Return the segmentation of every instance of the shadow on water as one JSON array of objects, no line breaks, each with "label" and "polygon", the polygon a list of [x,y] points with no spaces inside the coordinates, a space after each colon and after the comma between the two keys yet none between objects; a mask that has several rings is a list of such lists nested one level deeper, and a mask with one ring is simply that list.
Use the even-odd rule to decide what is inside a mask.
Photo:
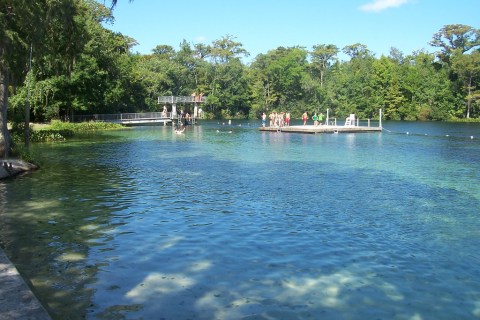
[{"label": "shadow on water", "polygon": [[[6,204],[5,211],[1,211],[0,218],[2,222],[1,243],[16,266],[32,285],[36,294],[52,315],[64,319],[76,319],[89,306],[89,302],[94,291],[84,286],[94,279],[98,266],[86,264],[90,246],[96,245],[90,240],[105,237],[106,231],[116,227],[109,222],[109,215],[113,209],[96,204],[89,194],[82,194],[82,183],[88,183],[89,174],[81,170],[68,169],[70,178],[64,178],[65,171],[58,167],[62,164],[57,163],[57,168],[48,172],[48,178],[41,173],[19,178],[18,180],[29,180],[28,183],[18,181],[6,183],[21,183],[21,188],[7,188],[7,193],[15,193],[8,196],[9,200]],[[92,185],[93,192],[103,193],[105,187]],[[15,215],[6,215],[14,207]],[[101,175],[101,171],[94,174]]]},{"label": "shadow on water", "polygon": [[[171,128],[161,128],[161,135],[146,129],[135,130],[127,138],[120,136],[42,148],[42,155],[48,160],[41,171],[0,184],[6,190],[0,208],[1,244],[55,319],[333,319],[466,319],[480,316],[478,258],[474,254],[479,246],[478,218],[470,208],[480,208],[480,199],[446,183],[415,180],[415,170],[409,175],[398,174],[379,163],[356,167],[348,163],[334,164],[328,154],[304,152],[320,141],[324,153],[337,141],[330,136],[255,135],[251,144],[238,149],[244,128],[237,128],[230,134],[220,126],[212,126],[201,132],[191,129],[182,136],[171,135]],[[353,136],[345,136],[345,150],[335,150],[346,158],[365,142]],[[290,157],[284,154],[290,144],[303,145],[288,150]]]},{"label": "shadow on water", "polygon": [[[95,290],[85,285],[94,281],[99,265],[87,263],[90,248],[96,245],[95,241],[109,241],[108,231],[119,226],[110,220],[114,213],[126,208],[129,203],[105,202],[98,199],[111,197],[112,192],[128,193],[130,186],[121,185],[119,181],[122,177],[113,170],[98,161],[103,157],[102,148],[104,143],[113,144],[123,142],[118,137],[107,134],[96,138],[94,144],[83,139],[63,144],[42,144],[37,154],[41,156],[41,170],[11,181],[0,182],[5,191],[2,195],[5,199],[0,208],[0,216],[1,226],[0,243],[21,273],[32,286],[34,291],[54,318],[63,319],[72,319],[83,318]],[[75,149],[89,149],[81,154]]]}]

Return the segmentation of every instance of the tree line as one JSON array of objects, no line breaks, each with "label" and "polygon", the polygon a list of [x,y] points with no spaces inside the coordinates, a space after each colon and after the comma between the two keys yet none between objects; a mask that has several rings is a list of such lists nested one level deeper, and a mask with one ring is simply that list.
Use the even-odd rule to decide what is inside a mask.
[{"label": "tree line", "polygon": [[[134,53],[135,39],[108,29],[105,25],[114,21],[112,8],[93,0],[3,0],[0,9],[0,155],[5,155],[9,148],[8,122],[25,122],[25,136],[28,137],[29,121],[45,122],[54,119],[72,120],[76,115],[102,113],[157,111],[164,107],[157,104],[157,96],[189,96],[194,93],[206,96],[205,114],[212,118],[258,118],[262,112],[289,111],[293,118],[299,118],[303,112],[325,112],[328,108],[331,115],[341,118],[353,112],[360,118],[376,118],[381,107],[385,119],[402,120],[447,120],[480,118],[480,30],[462,24],[446,25],[434,34],[429,44],[439,49],[435,54],[422,51],[405,54],[393,47],[388,56],[377,57],[363,44],[358,43],[340,48],[333,44],[319,44],[307,49],[301,46],[276,48],[255,57],[248,63],[243,62],[250,54],[234,36],[226,35],[210,44],[181,42],[177,48],[167,45],[157,45],[150,54]],[[349,58],[345,61],[338,59],[341,53]]]}]

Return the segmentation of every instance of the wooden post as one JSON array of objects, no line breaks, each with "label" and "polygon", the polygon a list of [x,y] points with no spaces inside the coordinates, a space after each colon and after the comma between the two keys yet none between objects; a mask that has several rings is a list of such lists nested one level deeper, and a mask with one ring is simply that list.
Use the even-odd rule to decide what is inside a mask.
[{"label": "wooden post", "polygon": [[329,109],[327,108],[326,122],[325,123],[327,126],[329,123]]},{"label": "wooden post", "polygon": [[[174,102],[172,105],[171,119],[173,120],[177,115],[176,105]],[[172,99],[173,101],[173,96]]]},{"label": "wooden post", "polygon": [[368,127],[370,127],[370,117],[368,120]]},{"label": "wooden post", "polygon": [[382,110],[380,107],[379,112],[379,127],[382,128]]}]

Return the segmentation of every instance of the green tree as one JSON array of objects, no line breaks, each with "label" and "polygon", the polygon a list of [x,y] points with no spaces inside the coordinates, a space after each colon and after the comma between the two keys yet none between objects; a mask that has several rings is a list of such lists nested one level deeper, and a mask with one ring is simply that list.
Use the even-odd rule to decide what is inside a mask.
[{"label": "green tree", "polygon": [[263,54],[259,54],[248,69],[250,81],[252,103],[251,114],[252,117],[258,117],[263,112],[271,111],[278,98],[278,97],[273,87],[273,81],[266,72],[266,69],[269,62],[268,56]]},{"label": "green tree", "polygon": [[160,57],[168,60],[169,59],[173,59],[175,55],[175,51],[174,48],[168,45],[158,45],[152,50],[153,52],[153,54],[157,55]]},{"label": "green tree", "polygon": [[465,109],[465,117],[469,119],[474,111],[472,107],[480,101],[480,90],[479,86],[480,78],[480,51],[475,51],[470,54],[454,55],[452,65],[454,71],[458,76],[459,81],[462,83],[463,95],[465,98],[466,111]]},{"label": "green tree", "polygon": [[337,116],[344,117],[352,113],[356,113],[359,118],[366,118],[370,117],[378,107],[378,101],[375,101],[375,84],[373,76],[374,72],[374,68],[373,64],[375,60],[374,56],[364,44],[356,44],[347,46],[342,49],[344,53],[351,57],[350,61],[344,62],[340,68],[336,72],[336,76],[339,80],[332,80],[334,88],[334,97],[331,101],[336,101],[337,105],[333,106],[332,110],[337,110]]},{"label": "green tree", "polygon": [[369,58],[373,57],[373,56],[370,50],[368,50],[367,46],[363,44],[357,43],[356,44],[348,45],[343,48],[342,51],[352,59],[362,59]]},{"label": "green tree", "polygon": [[312,58],[312,69],[319,74],[320,82],[320,87],[323,88],[324,75],[328,68],[329,68],[336,57],[339,51],[339,50],[335,45],[331,44],[327,45],[323,44],[321,45],[314,45],[313,50],[310,54]]},{"label": "green tree", "polygon": [[[445,63],[444,68],[448,68],[453,91],[459,95],[465,102],[466,108],[456,108],[453,111],[456,116],[463,116],[467,118],[471,117],[471,109],[477,99],[475,80],[476,82],[475,51],[471,53],[474,55],[469,55],[468,52],[480,45],[480,29],[473,28],[467,25],[459,24],[445,25],[440,31],[435,34],[430,44],[433,46],[441,48],[441,51],[436,55]],[[461,105],[461,103],[456,104]]]},{"label": "green tree", "polygon": [[447,25],[440,29],[440,31],[434,34],[432,40],[429,44],[435,47],[441,48],[440,57],[443,61],[448,62],[450,56],[456,52],[462,54],[467,52],[473,48],[480,45],[480,29],[475,29],[469,26],[461,24],[453,24],[451,25]]},{"label": "green tree", "polygon": [[[37,56],[41,58],[46,53],[54,54],[55,59],[43,61],[60,69],[70,68],[77,53],[76,44],[73,40],[76,35],[76,25],[73,17],[76,12],[76,1],[66,0],[53,1],[41,0],[36,1],[16,0],[5,0],[0,5],[0,126],[0,156],[7,157],[11,147],[10,137],[7,127],[8,94],[9,84],[13,89],[24,82],[28,66],[29,48],[33,48]],[[56,34],[60,30],[61,35],[55,42],[52,38],[52,34]]]},{"label": "green tree", "polygon": [[207,74],[208,89],[206,94],[208,94],[207,101],[211,111],[218,117],[224,115],[231,116],[248,115],[248,85],[245,67],[241,61],[241,57],[249,55],[240,42],[236,42],[232,36],[228,35],[212,42],[208,55],[212,63],[208,69]]},{"label": "green tree", "polygon": [[213,41],[210,51],[209,55],[212,59],[215,64],[223,64],[227,63],[232,59],[237,59],[243,56],[248,56],[249,54],[243,47],[242,43],[233,40],[236,38],[231,35],[226,35],[220,39]]},{"label": "green tree", "polygon": [[448,70],[435,62],[435,55],[420,51],[405,58],[406,62],[402,67],[402,90],[404,91],[405,103],[399,110],[402,119],[415,120],[443,120],[447,119],[450,106],[454,104],[454,98],[451,89],[451,83],[448,77]]},{"label": "green tree", "polygon": [[182,79],[182,83],[178,86],[182,88],[182,95],[189,95],[193,93],[197,95],[200,94],[198,87],[199,83],[199,75],[201,67],[203,60],[197,54],[194,47],[193,49],[190,44],[184,40],[180,45],[180,49],[176,55],[175,60],[181,67],[182,65],[184,71],[180,78]]},{"label": "green tree", "polygon": [[[274,104],[274,108],[285,109],[293,109],[294,105],[303,101],[304,96],[302,87],[305,83],[304,80],[308,73],[307,51],[303,48],[297,47],[284,48],[280,47],[275,50],[269,51],[269,62],[266,67],[265,71],[268,77],[272,82],[272,86],[277,98]],[[291,110],[296,117],[303,112],[301,107],[297,110]]]},{"label": "green tree", "polygon": [[179,74],[183,72],[177,64],[173,60],[165,59],[163,57],[155,55],[144,55],[142,56],[138,56],[133,68],[133,75],[132,82],[137,83],[141,90],[140,92],[143,96],[143,104],[146,105],[148,110],[153,111],[157,109],[157,98],[159,95],[164,96],[174,95],[174,89],[175,85],[178,81],[176,78]]},{"label": "green tree", "polygon": [[[133,111],[132,106],[138,104],[134,100],[135,96],[131,80],[132,57],[129,53],[129,49],[134,40],[104,28],[100,23],[111,20],[111,11],[94,1],[87,1],[79,1],[74,16],[76,37],[82,40],[68,39],[65,43],[76,42],[75,57],[71,60],[68,55],[65,62],[57,65],[56,61],[61,61],[62,56],[57,57],[59,52],[63,52],[65,46],[60,46],[51,53],[47,52],[34,60],[36,81],[32,89],[32,104],[34,108],[34,114],[37,120],[49,120],[53,118],[71,118],[72,114],[91,113],[111,113],[123,111]],[[19,108],[24,102],[17,98],[11,106]]]},{"label": "green tree", "polygon": [[[371,108],[377,109],[381,107],[384,111],[384,115],[386,119],[392,119],[396,120],[404,118],[405,116],[401,111],[400,107],[404,105],[405,102],[405,98],[402,91],[400,67],[393,59],[383,56],[379,59],[374,61],[373,66],[373,76],[374,88],[372,96],[372,103]],[[376,110],[370,110],[372,115]]]}]

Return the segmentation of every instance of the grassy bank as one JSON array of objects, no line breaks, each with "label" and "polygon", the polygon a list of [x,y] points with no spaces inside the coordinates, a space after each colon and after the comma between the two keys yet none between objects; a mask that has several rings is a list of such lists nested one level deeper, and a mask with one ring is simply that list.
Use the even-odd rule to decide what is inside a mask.
[{"label": "grassy bank", "polygon": [[[34,143],[39,142],[46,142],[63,141],[77,134],[86,133],[103,130],[114,130],[124,128],[122,125],[118,124],[102,122],[89,122],[75,123],[65,122],[54,120],[49,124],[38,124],[34,123],[30,125],[30,142]],[[24,141],[24,123],[12,124],[11,131],[14,141],[15,142],[19,142]]]},{"label": "grassy bank", "polygon": [[[62,122],[54,119],[50,124],[42,124],[32,123],[30,126],[30,143],[51,142],[58,142],[67,140],[77,134],[84,134],[96,131],[113,130],[124,128],[122,125],[118,124],[102,122],[90,122],[76,123]],[[25,146],[24,141],[24,123],[14,123],[9,127],[14,144],[13,149],[13,156],[31,163],[35,163],[35,158]]]}]

